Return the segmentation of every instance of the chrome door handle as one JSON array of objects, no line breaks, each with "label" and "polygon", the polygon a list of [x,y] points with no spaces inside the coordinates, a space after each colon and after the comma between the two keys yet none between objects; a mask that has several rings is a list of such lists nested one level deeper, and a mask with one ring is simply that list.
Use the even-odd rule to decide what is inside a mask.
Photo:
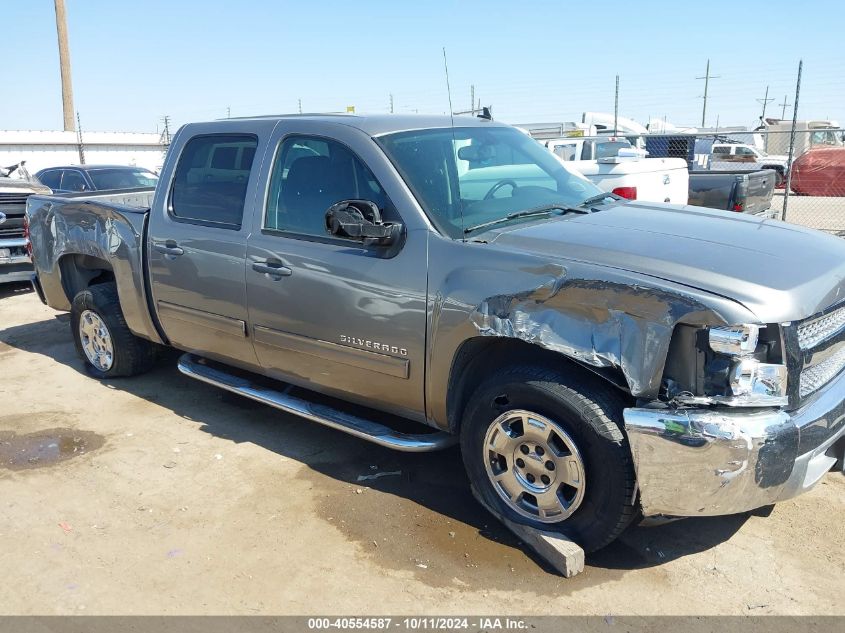
[{"label": "chrome door handle", "polygon": [[268,275],[275,280],[280,280],[281,277],[292,276],[292,270],[279,262],[269,261],[265,262],[254,262],[252,265],[252,269],[257,272]]},{"label": "chrome door handle", "polygon": [[176,245],[174,241],[169,240],[164,243],[154,243],[154,249],[158,252],[170,256],[180,256],[184,254],[184,250]]}]

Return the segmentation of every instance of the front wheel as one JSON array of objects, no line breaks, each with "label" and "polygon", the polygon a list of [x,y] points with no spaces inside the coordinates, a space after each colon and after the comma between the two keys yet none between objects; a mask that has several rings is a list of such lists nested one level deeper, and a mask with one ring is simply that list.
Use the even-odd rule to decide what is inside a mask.
[{"label": "front wheel", "polygon": [[120,305],[115,285],[111,282],[92,286],[78,293],[74,298],[71,308],[71,327],[77,352],[91,374],[99,378],[109,378],[135,375],[148,371],[155,363],[156,349],[153,343],[135,336],[127,326]]},{"label": "front wheel", "polygon": [[627,440],[622,431],[622,401],[611,387],[591,377],[524,365],[500,372],[479,387],[468,403],[461,429],[461,443],[464,462],[471,481],[486,504],[510,520],[567,535],[587,551],[594,551],[607,545],[625,529],[634,516],[635,476]]}]

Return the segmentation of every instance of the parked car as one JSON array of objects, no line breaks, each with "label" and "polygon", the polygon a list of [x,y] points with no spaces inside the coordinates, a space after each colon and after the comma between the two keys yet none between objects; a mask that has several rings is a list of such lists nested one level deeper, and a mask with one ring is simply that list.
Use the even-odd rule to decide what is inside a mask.
[{"label": "parked car", "polygon": [[755,171],[762,169],[768,169],[774,171],[776,175],[776,187],[784,183],[788,169],[788,155],[771,155],[750,145],[734,143],[713,143],[711,151],[710,169],[723,170],[727,169]]},{"label": "parked car", "polygon": [[[403,451],[435,450],[459,441],[468,477],[488,506],[513,521],[567,534],[589,551],[610,544],[636,516],[718,516],[765,506],[811,489],[831,467],[843,469],[845,422],[845,241],[812,230],[721,211],[621,200],[574,173],[530,137],[507,125],[471,118],[325,115],[221,120],[184,126],[173,140],[149,208],[102,202],[86,196],[31,196],[27,203],[39,294],[54,309],[70,311],[70,331],[81,359],[97,378],[127,377],[149,370],[161,345],[185,351],[177,365],[184,374],[367,440]],[[203,159],[225,147],[242,158],[215,167]]]},{"label": "parked car", "polygon": [[34,193],[50,193],[49,189],[43,186],[31,178],[25,167],[25,161],[14,165],[0,169],[0,284],[14,282],[28,282],[32,275],[33,269],[28,251],[28,243],[25,224],[25,207],[27,198]]},{"label": "parked car", "polygon": [[565,137],[543,141],[544,145],[570,168],[583,175],[602,190],[619,195],[624,198],[649,202],[665,202],[686,205],[688,192],[688,169],[685,160],[674,158],[645,158],[646,151],[635,147],[626,139],[613,137],[605,139],[591,139],[579,137]]},{"label": "parked car", "polygon": [[689,172],[689,205],[759,215],[768,215],[770,209],[776,181],[776,173],[770,169],[756,171],[732,170],[709,171],[705,170],[694,170]]},{"label": "parked car", "polygon": [[44,169],[36,173],[38,180],[57,193],[62,193],[154,187],[158,181],[158,176],[151,171],[140,167],[120,165],[78,165],[76,166],[62,166]]}]

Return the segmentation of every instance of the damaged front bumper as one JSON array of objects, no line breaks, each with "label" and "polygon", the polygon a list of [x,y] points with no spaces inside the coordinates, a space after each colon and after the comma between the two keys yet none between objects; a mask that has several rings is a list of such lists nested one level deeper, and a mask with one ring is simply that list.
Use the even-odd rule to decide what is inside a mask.
[{"label": "damaged front bumper", "polygon": [[633,456],[644,516],[675,516],[679,517],[723,515],[747,511],[798,495],[810,489],[833,467],[842,470],[845,453],[845,372],[826,386],[813,401],[798,410],[789,412],[779,409],[731,409],[717,408],[687,409],[629,408],[624,410],[624,420]]}]

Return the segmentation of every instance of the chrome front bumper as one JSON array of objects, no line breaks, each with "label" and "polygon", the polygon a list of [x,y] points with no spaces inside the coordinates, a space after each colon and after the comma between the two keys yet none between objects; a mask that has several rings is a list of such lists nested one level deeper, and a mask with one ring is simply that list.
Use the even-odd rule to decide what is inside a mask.
[{"label": "chrome front bumper", "polygon": [[778,409],[677,409],[629,408],[624,410],[624,419],[634,461],[644,516],[700,516],[732,514],[747,511],[798,495],[810,489],[833,467],[842,468],[845,448],[845,372],[832,381],[808,404],[796,411],[788,412]]},{"label": "chrome front bumper", "polygon": [[23,238],[10,238],[6,239],[0,239],[0,253],[4,253],[7,250],[12,252],[7,256],[0,254],[0,283],[9,282],[28,281],[33,269],[30,257],[22,251],[26,248],[27,240]]}]

